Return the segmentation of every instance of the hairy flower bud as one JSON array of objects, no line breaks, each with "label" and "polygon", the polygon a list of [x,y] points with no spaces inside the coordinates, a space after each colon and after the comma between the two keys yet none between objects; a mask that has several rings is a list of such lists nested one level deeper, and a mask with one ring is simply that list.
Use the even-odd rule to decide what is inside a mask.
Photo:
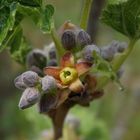
[{"label": "hairy flower bud", "polygon": [[39,78],[38,74],[32,71],[26,71],[28,72],[24,72],[21,76],[22,76],[22,79],[24,83],[27,87],[33,87],[38,83],[39,79]]},{"label": "hairy flower bud", "polygon": [[38,90],[39,89],[33,88],[29,88],[25,89],[25,91],[23,93],[19,102],[19,105],[18,105],[20,109],[25,109],[32,106],[33,105],[38,102],[41,96],[41,95]]},{"label": "hairy flower bud", "polygon": [[15,87],[22,90],[26,89],[26,87],[25,83],[24,83],[21,75],[17,77],[14,81]]},{"label": "hairy flower bud", "polygon": [[108,61],[112,61],[112,59],[113,59],[116,52],[116,48],[110,47],[111,46],[106,46],[102,48],[101,49],[101,55],[103,58],[104,59]]},{"label": "hairy flower bud", "polygon": [[128,44],[124,42],[123,42],[119,44],[118,48],[118,52],[123,53],[121,52],[125,52],[124,51],[128,46]]},{"label": "hairy flower bud", "polygon": [[80,30],[77,35],[77,43],[80,47],[84,47],[84,46],[92,44],[91,43],[91,38],[88,33],[83,30]]},{"label": "hairy flower bud", "polygon": [[29,69],[32,71],[36,73],[40,76],[42,76],[40,77],[44,76],[43,72],[39,67],[33,66]]},{"label": "hairy flower bud", "polygon": [[55,79],[51,76],[46,76],[42,78],[41,82],[42,86],[42,90],[46,93],[52,93],[53,92],[54,93],[56,91],[57,87]]},{"label": "hairy flower bud", "polygon": [[56,59],[56,48],[54,47],[50,49],[49,52],[49,58],[52,59]]},{"label": "hairy flower bud", "polygon": [[38,68],[42,69],[46,66],[47,60],[47,59],[43,51],[38,49],[34,49],[36,50],[32,50],[27,56],[27,64],[30,69],[32,66],[40,67]]},{"label": "hairy flower bud", "polygon": [[65,22],[60,28],[58,32],[59,36],[63,36],[61,35],[65,32],[63,31],[70,30],[76,30],[78,27],[70,22],[71,21],[65,21]]},{"label": "hairy flower bud", "polygon": [[94,60],[93,55],[94,50],[96,53],[100,54],[100,48],[99,48],[95,45],[87,45],[83,50],[83,56],[85,60],[89,61],[93,61]]},{"label": "hairy flower bud", "polygon": [[64,33],[62,35],[61,40],[62,44],[66,50],[70,50],[74,48],[76,45],[76,37],[74,31],[70,30],[68,30],[64,31]]},{"label": "hairy flower bud", "polygon": [[47,66],[57,66],[58,64],[57,65],[57,60],[56,59],[52,59],[48,62]]}]

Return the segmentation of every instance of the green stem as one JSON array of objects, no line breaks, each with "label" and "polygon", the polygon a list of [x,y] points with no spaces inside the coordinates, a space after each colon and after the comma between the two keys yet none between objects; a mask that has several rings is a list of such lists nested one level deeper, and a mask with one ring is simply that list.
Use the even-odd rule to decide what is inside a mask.
[{"label": "green stem", "polygon": [[130,40],[128,47],[125,51],[124,53],[120,54],[120,56],[116,57],[112,63],[112,66],[113,70],[117,72],[123,63],[132,51],[134,46],[136,42],[135,38],[134,40]]},{"label": "green stem", "polygon": [[[117,56],[119,57],[115,58],[113,62],[112,63],[112,67],[115,72],[117,72],[121,66],[130,54],[132,51],[137,40],[130,40],[130,42],[127,49],[126,48],[125,52]],[[98,82],[97,89],[99,90],[103,88],[110,80],[108,77],[100,77],[98,78],[97,79],[97,84]]]},{"label": "green stem", "polygon": [[88,21],[89,14],[91,6],[92,0],[84,0],[84,5],[81,19],[80,26],[82,28],[85,30],[86,30]]},{"label": "green stem", "polygon": [[57,53],[57,60],[59,65],[60,59],[63,55],[65,51],[62,46],[61,41],[60,43],[60,39],[54,27],[51,29],[51,35],[56,47]]}]

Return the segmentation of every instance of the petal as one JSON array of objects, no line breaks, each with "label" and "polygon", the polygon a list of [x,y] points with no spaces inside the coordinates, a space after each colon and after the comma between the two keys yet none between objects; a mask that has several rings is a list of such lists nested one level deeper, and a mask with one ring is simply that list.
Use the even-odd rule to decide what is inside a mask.
[{"label": "petal", "polygon": [[64,67],[74,67],[74,57],[71,52],[68,52],[64,54],[61,60],[61,66]]},{"label": "petal", "polygon": [[70,84],[69,89],[74,92],[77,93],[79,93],[83,91],[84,87],[82,83],[78,77],[75,81]]},{"label": "petal", "polygon": [[60,89],[64,89],[69,87],[67,85],[63,85],[62,82],[57,80],[57,87]]},{"label": "petal", "polygon": [[59,80],[59,74],[61,70],[61,68],[57,67],[48,67],[44,68],[43,72],[44,70],[44,74],[49,75]]},{"label": "petal", "polygon": [[78,74],[79,76],[89,71],[89,70],[92,65],[91,63],[87,62],[80,62],[75,65],[75,66],[78,72]]}]

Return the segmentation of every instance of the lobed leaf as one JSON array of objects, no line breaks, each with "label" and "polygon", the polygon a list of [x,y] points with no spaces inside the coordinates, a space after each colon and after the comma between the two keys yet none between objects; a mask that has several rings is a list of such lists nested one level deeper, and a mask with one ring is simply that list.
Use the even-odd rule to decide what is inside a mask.
[{"label": "lobed leaf", "polygon": [[[13,48],[11,48],[11,55],[13,59],[21,64],[25,64],[26,60],[26,57],[29,51],[32,49],[29,45],[30,44],[27,44],[24,38],[21,38],[19,37],[18,42],[16,36],[18,36],[18,35],[21,36],[21,31],[19,30],[20,31],[16,34],[15,39],[16,40],[13,40],[12,44],[11,43],[11,47],[15,47]],[[12,46],[12,45],[15,45],[16,46]]]},{"label": "lobed leaf", "polygon": [[1,0],[0,4],[11,4],[13,2],[20,3],[21,5],[33,7],[40,7],[42,4],[42,0]]},{"label": "lobed leaf", "polygon": [[52,25],[53,27],[53,22],[52,17],[54,13],[54,7],[51,5],[46,5],[45,9],[42,11],[42,15],[41,28],[44,33],[52,31],[51,30]]},{"label": "lobed leaf", "polygon": [[12,30],[14,26],[15,19],[16,9],[16,5],[17,7],[16,3],[13,3],[9,6],[11,7],[4,6],[0,8],[0,13],[4,13],[2,14],[0,14],[0,20],[1,18],[0,23],[0,53],[5,47],[6,46],[2,45],[3,40],[4,40],[8,33],[8,31]]},{"label": "lobed leaf", "polygon": [[108,4],[108,5],[105,10],[104,10],[101,18],[102,22],[110,26],[117,31],[127,36],[132,39],[136,39],[140,38],[140,6],[140,0],[129,0],[125,1],[121,1],[117,3],[112,4]]},{"label": "lobed leaf", "polygon": [[37,24],[39,21],[41,14],[40,16],[40,12],[38,8],[33,8],[28,6],[24,6],[19,4],[17,5],[17,9],[18,13],[17,11],[17,17],[16,15],[17,19],[16,17],[17,21],[19,17],[18,16],[19,14],[22,18],[23,19],[24,17],[28,17],[33,20],[33,22]]}]

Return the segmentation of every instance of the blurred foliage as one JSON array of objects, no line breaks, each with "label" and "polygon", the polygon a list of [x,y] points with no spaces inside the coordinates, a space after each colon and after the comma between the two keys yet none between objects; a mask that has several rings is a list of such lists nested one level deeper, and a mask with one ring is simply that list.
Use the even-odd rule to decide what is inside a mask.
[{"label": "blurred foliage", "polygon": [[[84,108],[77,106],[72,109],[70,113],[79,118],[80,122],[80,126],[77,131],[75,131],[66,125],[64,129],[64,139],[67,140],[68,136],[73,140],[77,140],[78,138],[82,138],[86,140],[140,140],[139,130],[140,132],[140,113],[139,109],[140,103],[139,101],[140,97],[140,89],[139,85],[140,81],[140,65],[137,63],[140,58],[139,51],[140,53],[140,47],[136,47],[127,61],[125,65],[125,72],[122,78],[123,83],[126,88],[125,92],[120,92],[114,85],[110,85],[106,88],[105,95],[102,99],[95,101],[91,104],[89,108]],[[36,106],[32,108],[28,109],[24,111],[19,110],[17,106],[19,99],[21,95],[17,93],[19,92],[14,88],[13,81],[15,76],[22,72],[25,68],[20,66],[16,63],[12,61],[10,57],[8,52],[4,51],[4,52],[0,54],[0,118],[1,122],[0,131],[0,138],[3,140],[47,140],[47,137],[43,136],[44,131],[46,131],[52,127],[50,119],[44,115],[40,115],[37,110]],[[48,0],[47,3],[54,4],[57,12],[54,14],[54,18],[56,21],[56,27],[60,26],[66,19],[71,19],[74,23],[78,24],[80,12],[79,12],[82,5],[81,1],[73,1],[75,0],[67,1],[63,0],[57,1]],[[98,44],[100,45],[109,43],[113,39],[119,40],[126,39],[120,34],[115,32],[104,25],[100,24],[100,28],[97,45]],[[6,27],[10,17],[11,18],[8,12],[10,9],[6,10],[7,15],[0,22],[6,22]],[[41,0],[31,0],[37,3],[33,4],[28,1],[32,6],[38,7]],[[19,47],[20,40],[14,44],[14,37],[11,45],[12,43],[14,48]],[[35,42],[37,37],[38,38],[37,42],[43,42],[37,33],[35,38],[32,40]],[[34,36],[35,33],[30,28],[31,35]],[[18,52],[11,49],[9,51],[15,52],[18,57]],[[19,21],[21,16],[21,15],[20,13],[17,14]],[[21,30],[17,30],[20,37]],[[136,46],[140,46],[140,42],[137,42]],[[26,38],[31,39],[29,35],[26,35]],[[26,2],[25,0],[23,6],[26,6]],[[4,8],[0,6],[0,10]],[[2,14],[0,14],[1,19]],[[4,31],[7,32],[7,29]],[[32,17],[36,19],[36,17]],[[39,47],[41,43],[38,45]],[[0,28],[1,30],[1,23]]]}]

